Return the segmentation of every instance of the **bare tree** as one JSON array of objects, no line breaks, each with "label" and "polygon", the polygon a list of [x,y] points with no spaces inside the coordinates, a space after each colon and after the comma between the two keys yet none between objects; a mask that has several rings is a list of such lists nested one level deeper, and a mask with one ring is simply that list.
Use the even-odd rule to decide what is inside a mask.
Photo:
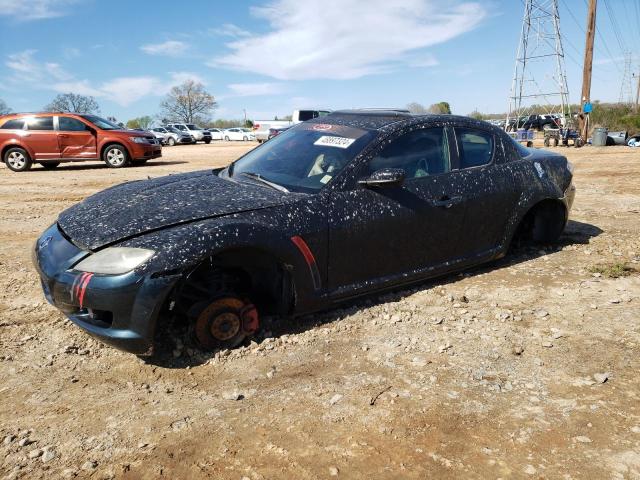
[{"label": "bare tree", "polygon": [[161,102],[160,107],[164,118],[172,120],[182,121],[186,123],[193,123],[204,120],[208,117],[217,106],[214,97],[205,90],[203,84],[190,80],[186,80],[183,84],[173,87],[165,99]]},{"label": "bare tree", "polygon": [[68,112],[73,113],[96,114],[100,112],[100,108],[94,97],[81,95],[72,93],[58,94],[51,103],[44,107],[45,111],[54,112]]},{"label": "bare tree", "polygon": [[413,102],[408,104],[406,108],[412,113],[415,114],[424,114],[429,113],[428,109],[424,106],[422,104],[415,102]]}]

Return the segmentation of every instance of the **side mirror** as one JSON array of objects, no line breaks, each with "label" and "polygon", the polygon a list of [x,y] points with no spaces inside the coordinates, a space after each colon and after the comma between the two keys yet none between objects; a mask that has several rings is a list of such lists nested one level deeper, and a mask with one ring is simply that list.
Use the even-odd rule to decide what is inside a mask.
[{"label": "side mirror", "polygon": [[385,187],[398,186],[402,184],[405,178],[405,172],[403,169],[395,168],[385,168],[376,171],[367,178],[358,181],[359,184],[365,187]]}]

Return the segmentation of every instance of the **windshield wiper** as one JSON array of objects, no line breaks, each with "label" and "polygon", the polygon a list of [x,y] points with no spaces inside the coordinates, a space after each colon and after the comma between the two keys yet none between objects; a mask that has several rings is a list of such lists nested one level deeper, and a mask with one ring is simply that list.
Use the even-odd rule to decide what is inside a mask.
[{"label": "windshield wiper", "polygon": [[257,180],[262,183],[284,193],[289,193],[288,189],[280,185],[267,180],[258,173],[250,172],[241,172],[241,174],[255,180]]}]

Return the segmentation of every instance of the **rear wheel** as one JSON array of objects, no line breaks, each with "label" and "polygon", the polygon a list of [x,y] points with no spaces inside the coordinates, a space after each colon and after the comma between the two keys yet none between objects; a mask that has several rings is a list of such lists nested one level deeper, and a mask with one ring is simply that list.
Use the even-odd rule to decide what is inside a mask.
[{"label": "rear wheel", "polygon": [[129,162],[129,157],[126,149],[122,145],[118,144],[108,146],[103,153],[103,160],[109,167],[114,168],[121,168],[126,166]]},{"label": "rear wheel", "polygon": [[27,151],[22,148],[16,147],[8,150],[7,151],[4,156],[4,161],[8,168],[13,171],[18,172],[26,171],[30,169],[32,165],[32,161]]},{"label": "rear wheel", "polygon": [[42,167],[45,169],[50,170],[54,169],[59,166],[61,162],[41,162]]},{"label": "rear wheel", "polygon": [[531,222],[531,238],[535,243],[546,244],[553,244],[558,240],[564,229],[566,221],[565,210],[559,203],[547,201],[540,204],[535,208]]},{"label": "rear wheel", "polygon": [[175,146],[176,142],[176,141],[173,137],[169,137],[168,141],[167,139],[167,144],[170,146]]}]

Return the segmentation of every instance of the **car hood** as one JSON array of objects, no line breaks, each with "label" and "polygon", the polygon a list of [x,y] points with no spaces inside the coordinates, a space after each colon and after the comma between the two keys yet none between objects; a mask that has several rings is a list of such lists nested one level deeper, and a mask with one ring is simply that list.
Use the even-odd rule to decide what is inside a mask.
[{"label": "car hood", "polygon": [[299,194],[286,194],[258,184],[236,182],[220,178],[211,170],[166,176],[154,179],[124,183],[95,194],[61,213],[58,219],[58,224],[62,231],[78,246],[85,249],[96,250],[108,245],[152,231],[172,226],[215,217],[265,208],[295,201],[299,198]]}]

